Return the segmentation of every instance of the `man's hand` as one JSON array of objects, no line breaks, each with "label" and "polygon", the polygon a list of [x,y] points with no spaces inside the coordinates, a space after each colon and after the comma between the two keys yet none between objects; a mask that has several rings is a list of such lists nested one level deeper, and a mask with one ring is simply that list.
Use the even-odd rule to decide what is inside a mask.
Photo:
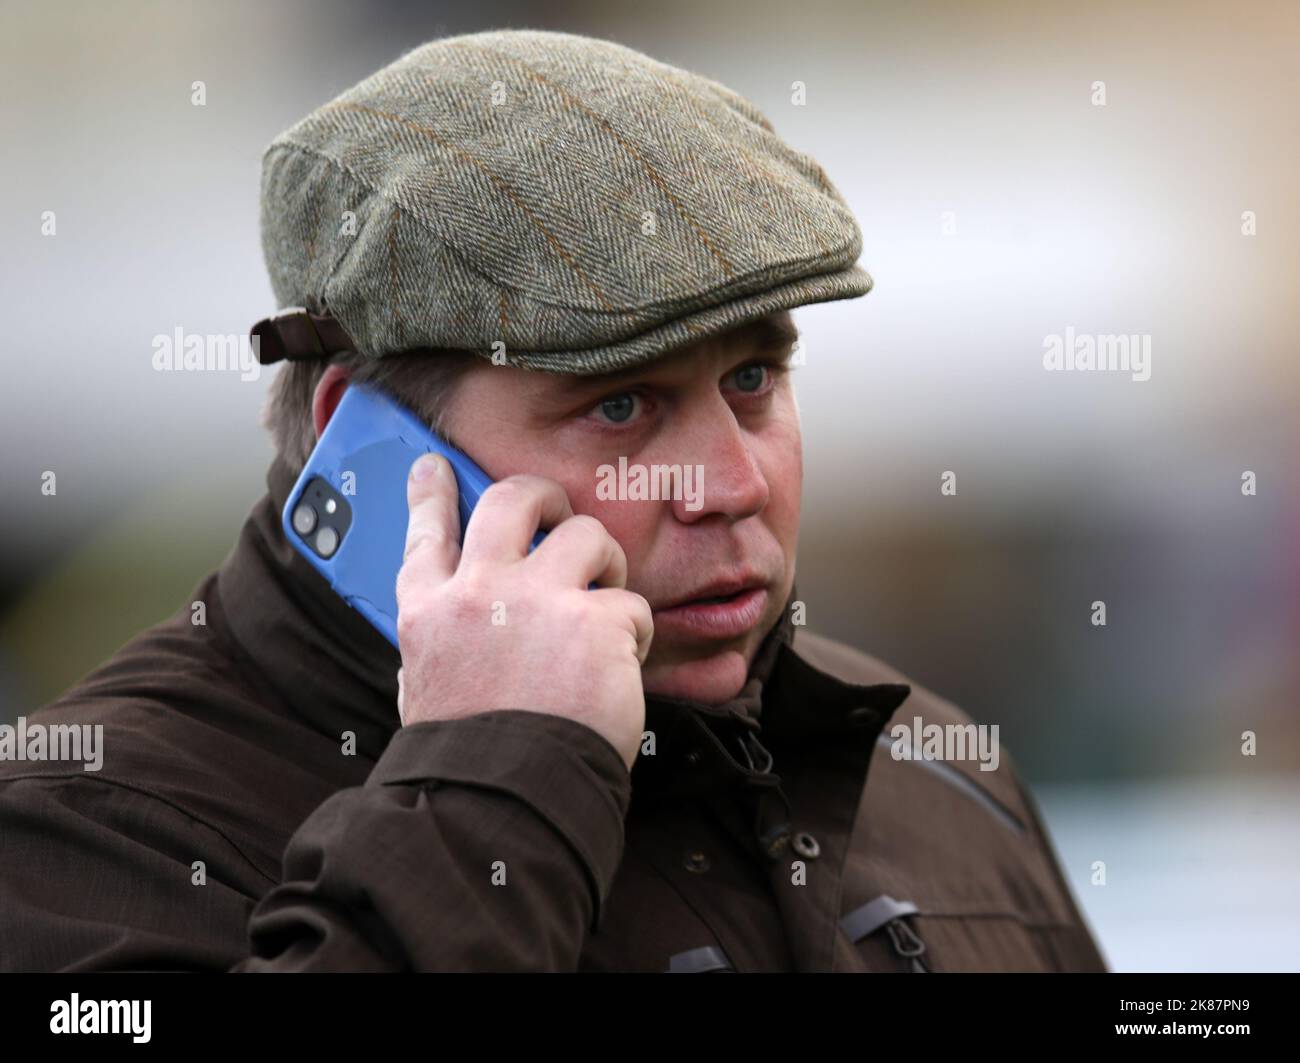
[{"label": "man's hand", "polygon": [[[653,635],[652,612],[645,598],[626,590],[627,562],[621,547],[594,516],[574,515],[562,486],[551,480],[520,474],[491,485],[476,506],[461,552],[456,480],[449,462],[431,453],[414,462],[408,482],[409,520],[404,561],[396,583],[400,656],[398,709],[403,724],[459,718],[498,709],[521,709],[562,715],[593,728],[611,743],[631,770],[640,744],[646,714],[641,672]],[[539,527],[552,529],[537,550],[527,552]]]}]

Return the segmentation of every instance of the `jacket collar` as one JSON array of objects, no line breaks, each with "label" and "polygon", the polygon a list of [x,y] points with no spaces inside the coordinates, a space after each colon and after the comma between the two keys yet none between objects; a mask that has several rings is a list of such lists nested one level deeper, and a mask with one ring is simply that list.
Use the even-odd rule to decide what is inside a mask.
[{"label": "jacket collar", "polygon": [[[327,583],[287,541],[279,518],[297,477],[278,455],[267,472],[268,492],[253,507],[236,544],[218,572],[218,588],[230,633],[259,672],[252,680],[272,692],[286,712],[336,739],[345,731],[355,732],[359,752],[377,760],[399,726],[396,707],[399,654],[393,646],[331,590]],[[646,730],[655,734],[655,757],[639,757],[632,779],[641,790],[678,789],[682,763],[694,769],[686,775],[713,783],[769,776],[762,763],[766,751],[756,738],[788,745],[832,741],[867,728],[872,742],[909,689],[899,684],[860,685],[846,682],[813,666],[795,651],[792,611],[788,606],[758,651],[744,690],[724,705],[711,705],[683,699],[648,696]]]}]

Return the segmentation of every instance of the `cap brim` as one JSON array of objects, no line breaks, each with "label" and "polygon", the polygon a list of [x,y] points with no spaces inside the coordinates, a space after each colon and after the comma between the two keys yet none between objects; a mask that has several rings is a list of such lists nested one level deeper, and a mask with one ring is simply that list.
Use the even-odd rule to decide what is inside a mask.
[{"label": "cap brim", "polygon": [[620,341],[592,348],[541,352],[507,351],[506,358],[509,363],[523,368],[561,374],[591,375],[615,371],[653,361],[682,347],[725,332],[772,313],[811,304],[858,297],[867,294],[873,287],[873,280],[864,268],[854,266],[824,274],[802,277],[766,290],[692,312]]}]

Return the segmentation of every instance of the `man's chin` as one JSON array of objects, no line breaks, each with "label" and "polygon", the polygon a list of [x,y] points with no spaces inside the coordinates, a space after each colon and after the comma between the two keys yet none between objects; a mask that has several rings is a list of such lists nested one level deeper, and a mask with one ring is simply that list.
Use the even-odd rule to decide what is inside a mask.
[{"label": "man's chin", "polygon": [[711,705],[720,704],[737,696],[744,687],[748,677],[749,662],[741,649],[730,649],[708,657],[689,660],[647,664],[643,669],[643,687],[647,696],[662,696],[692,700]]}]

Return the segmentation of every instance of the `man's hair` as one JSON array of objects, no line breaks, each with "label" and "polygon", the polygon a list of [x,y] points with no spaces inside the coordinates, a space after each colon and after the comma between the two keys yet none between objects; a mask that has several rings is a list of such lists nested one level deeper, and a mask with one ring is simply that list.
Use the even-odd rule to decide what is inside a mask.
[{"label": "man's hair", "polygon": [[285,362],[274,379],[262,417],[263,426],[270,432],[280,455],[296,475],[304,467],[317,440],[312,413],[314,393],[328,365],[339,365],[348,370],[351,383],[368,384],[386,391],[428,424],[438,435],[444,435],[444,419],[456,386],[468,367],[479,358],[471,352],[450,350],[430,351],[423,350],[400,353],[381,358],[366,358],[354,352],[344,352],[331,359]]}]

